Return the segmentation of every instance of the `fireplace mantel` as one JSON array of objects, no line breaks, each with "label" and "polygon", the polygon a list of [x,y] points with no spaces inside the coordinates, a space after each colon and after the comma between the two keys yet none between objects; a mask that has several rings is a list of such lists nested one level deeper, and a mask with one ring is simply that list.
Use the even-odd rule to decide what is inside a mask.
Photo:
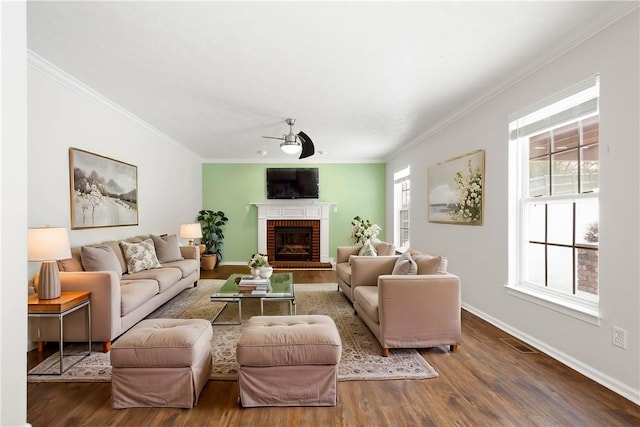
[{"label": "fireplace mantel", "polygon": [[320,220],[320,262],[330,262],[334,261],[329,256],[329,217],[331,207],[336,206],[336,203],[330,202],[306,201],[279,201],[275,202],[263,202],[251,203],[258,208],[258,251],[261,253],[267,253],[267,220]]}]

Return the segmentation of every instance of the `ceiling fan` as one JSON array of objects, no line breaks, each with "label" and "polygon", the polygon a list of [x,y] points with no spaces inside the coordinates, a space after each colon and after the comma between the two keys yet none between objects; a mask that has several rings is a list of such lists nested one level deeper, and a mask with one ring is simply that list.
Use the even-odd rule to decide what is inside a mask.
[{"label": "ceiling fan", "polygon": [[303,159],[314,155],[315,151],[314,145],[308,135],[301,131],[297,134],[294,134],[292,128],[295,123],[296,119],[290,118],[285,121],[290,126],[290,130],[289,134],[283,134],[282,137],[277,137],[263,136],[263,138],[275,139],[282,140],[280,147],[286,154],[294,154],[301,150],[301,153],[299,159]]}]

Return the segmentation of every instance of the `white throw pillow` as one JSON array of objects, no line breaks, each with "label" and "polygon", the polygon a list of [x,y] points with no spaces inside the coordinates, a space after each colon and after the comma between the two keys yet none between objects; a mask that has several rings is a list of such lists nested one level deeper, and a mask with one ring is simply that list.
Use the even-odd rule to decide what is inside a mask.
[{"label": "white throw pillow", "polygon": [[153,240],[149,238],[139,243],[133,243],[122,241],[120,243],[127,265],[127,269],[129,274],[145,270],[156,268],[160,268],[161,266],[157,258],[154,245]]},{"label": "white throw pillow", "polygon": [[405,252],[397,259],[392,271],[392,275],[416,275],[418,270],[417,264],[412,258],[410,252]]},{"label": "white throw pillow", "polygon": [[358,254],[360,256],[374,256],[378,255],[373,245],[370,240],[366,240],[362,248],[360,250]]}]

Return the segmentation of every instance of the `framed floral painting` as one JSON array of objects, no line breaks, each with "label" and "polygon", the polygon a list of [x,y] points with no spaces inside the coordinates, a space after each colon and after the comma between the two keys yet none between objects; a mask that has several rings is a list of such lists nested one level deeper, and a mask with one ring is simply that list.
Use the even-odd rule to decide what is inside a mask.
[{"label": "framed floral painting", "polygon": [[133,165],[76,148],[70,148],[69,153],[71,205],[71,229],[138,225],[138,209],[137,198],[138,194],[137,167]]},{"label": "framed floral painting", "polygon": [[428,170],[428,222],[472,225],[482,225],[483,221],[484,171],[485,151],[480,149],[430,166]]}]

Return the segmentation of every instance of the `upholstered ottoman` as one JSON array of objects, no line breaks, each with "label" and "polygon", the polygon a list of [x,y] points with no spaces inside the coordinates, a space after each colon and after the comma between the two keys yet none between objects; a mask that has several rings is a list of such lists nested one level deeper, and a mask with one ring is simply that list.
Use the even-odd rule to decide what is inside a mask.
[{"label": "upholstered ottoman", "polygon": [[209,321],[201,319],[151,319],[141,321],[117,340],[111,348],[110,357],[112,368],[112,407],[117,408],[142,407],[166,407],[191,408],[196,405],[200,392],[210,376],[212,360],[211,349],[212,328]]},{"label": "upholstered ottoman", "polygon": [[236,348],[236,358],[240,366],[238,378],[241,405],[246,407],[267,406],[335,406],[337,401],[337,368],[340,360],[342,347],[340,336],[332,319],[322,315],[298,315],[296,316],[254,316],[247,323],[242,333]]}]

